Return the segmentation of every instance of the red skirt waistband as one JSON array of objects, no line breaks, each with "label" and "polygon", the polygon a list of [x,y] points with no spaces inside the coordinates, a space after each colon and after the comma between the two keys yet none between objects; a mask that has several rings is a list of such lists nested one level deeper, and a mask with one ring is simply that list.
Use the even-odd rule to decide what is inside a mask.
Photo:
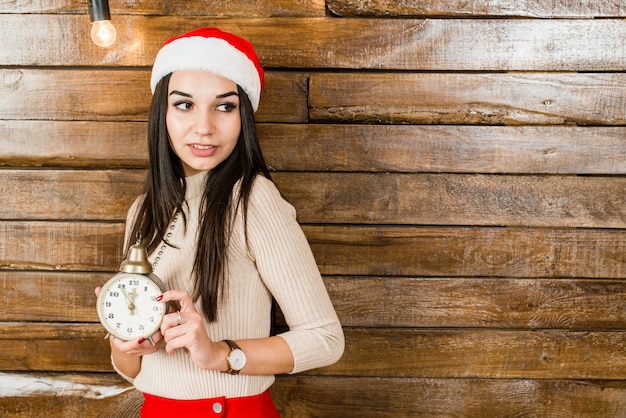
[{"label": "red skirt waistband", "polygon": [[247,418],[281,418],[273,402],[270,394],[270,390],[261,394],[252,396],[233,398],[218,397],[216,398],[193,400],[179,400],[164,398],[144,393],[144,402],[141,409],[141,418],[155,418],[176,416],[199,417]]}]

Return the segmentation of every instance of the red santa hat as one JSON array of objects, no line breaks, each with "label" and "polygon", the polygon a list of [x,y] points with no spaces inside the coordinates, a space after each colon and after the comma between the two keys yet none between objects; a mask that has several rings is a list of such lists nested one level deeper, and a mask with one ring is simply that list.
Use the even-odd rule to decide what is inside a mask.
[{"label": "red santa hat", "polygon": [[207,71],[225,77],[239,85],[247,94],[254,110],[257,110],[260,98],[260,94],[264,86],[264,73],[254,49],[253,45],[243,38],[216,28],[200,28],[165,41],[158,53],[153,66],[150,84],[153,93],[159,81],[168,74],[180,70],[198,70]]}]

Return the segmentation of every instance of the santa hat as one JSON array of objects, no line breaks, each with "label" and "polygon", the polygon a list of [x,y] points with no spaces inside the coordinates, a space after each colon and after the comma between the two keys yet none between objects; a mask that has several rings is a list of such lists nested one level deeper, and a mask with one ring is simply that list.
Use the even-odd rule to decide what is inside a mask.
[{"label": "santa hat", "polygon": [[159,81],[168,74],[180,70],[198,70],[207,71],[225,77],[239,85],[247,94],[254,110],[257,110],[260,98],[260,94],[264,86],[264,73],[254,49],[253,45],[243,38],[216,28],[200,28],[170,39],[164,43],[157,55],[153,66],[150,84],[153,93]]}]

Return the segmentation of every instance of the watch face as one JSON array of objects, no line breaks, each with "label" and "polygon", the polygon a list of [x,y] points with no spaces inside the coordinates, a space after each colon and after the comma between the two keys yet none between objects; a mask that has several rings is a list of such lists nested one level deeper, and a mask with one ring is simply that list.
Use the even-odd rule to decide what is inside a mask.
[{"label": "watch face", "polygon": [[243,351],[239,349],[235,349],[230,352],[229,359],[230,367],[234,370],[240,370],[244,367],[246,363],[246,359],[245,355]]},{"label": "watch face", "polygon": [[150,277],[142,274],[128,273],[119,273],[104,284],[97,298],[97,310],[100,321],[107,331],[116,337],[126,341],[151,336],[159,329],[163,317],[166,312],[166,304],[155,299],[164,292]]}]

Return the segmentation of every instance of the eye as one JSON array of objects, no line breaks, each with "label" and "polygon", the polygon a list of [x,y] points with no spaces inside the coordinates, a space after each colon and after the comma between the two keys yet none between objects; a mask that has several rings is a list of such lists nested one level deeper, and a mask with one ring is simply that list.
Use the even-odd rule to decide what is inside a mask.
[{"label": "eye", "polygon": [[173,106],[181,110],[188,110],[192,108],[192,103],[188,101],[178,101],[173,103]]},{"label": "eye", "polygon": [[222,103],[217,106],[217,110],[223,112],[229,112],[237,108],[237,104],[236,104],[232,102],[224,102],[226,103]]}]

